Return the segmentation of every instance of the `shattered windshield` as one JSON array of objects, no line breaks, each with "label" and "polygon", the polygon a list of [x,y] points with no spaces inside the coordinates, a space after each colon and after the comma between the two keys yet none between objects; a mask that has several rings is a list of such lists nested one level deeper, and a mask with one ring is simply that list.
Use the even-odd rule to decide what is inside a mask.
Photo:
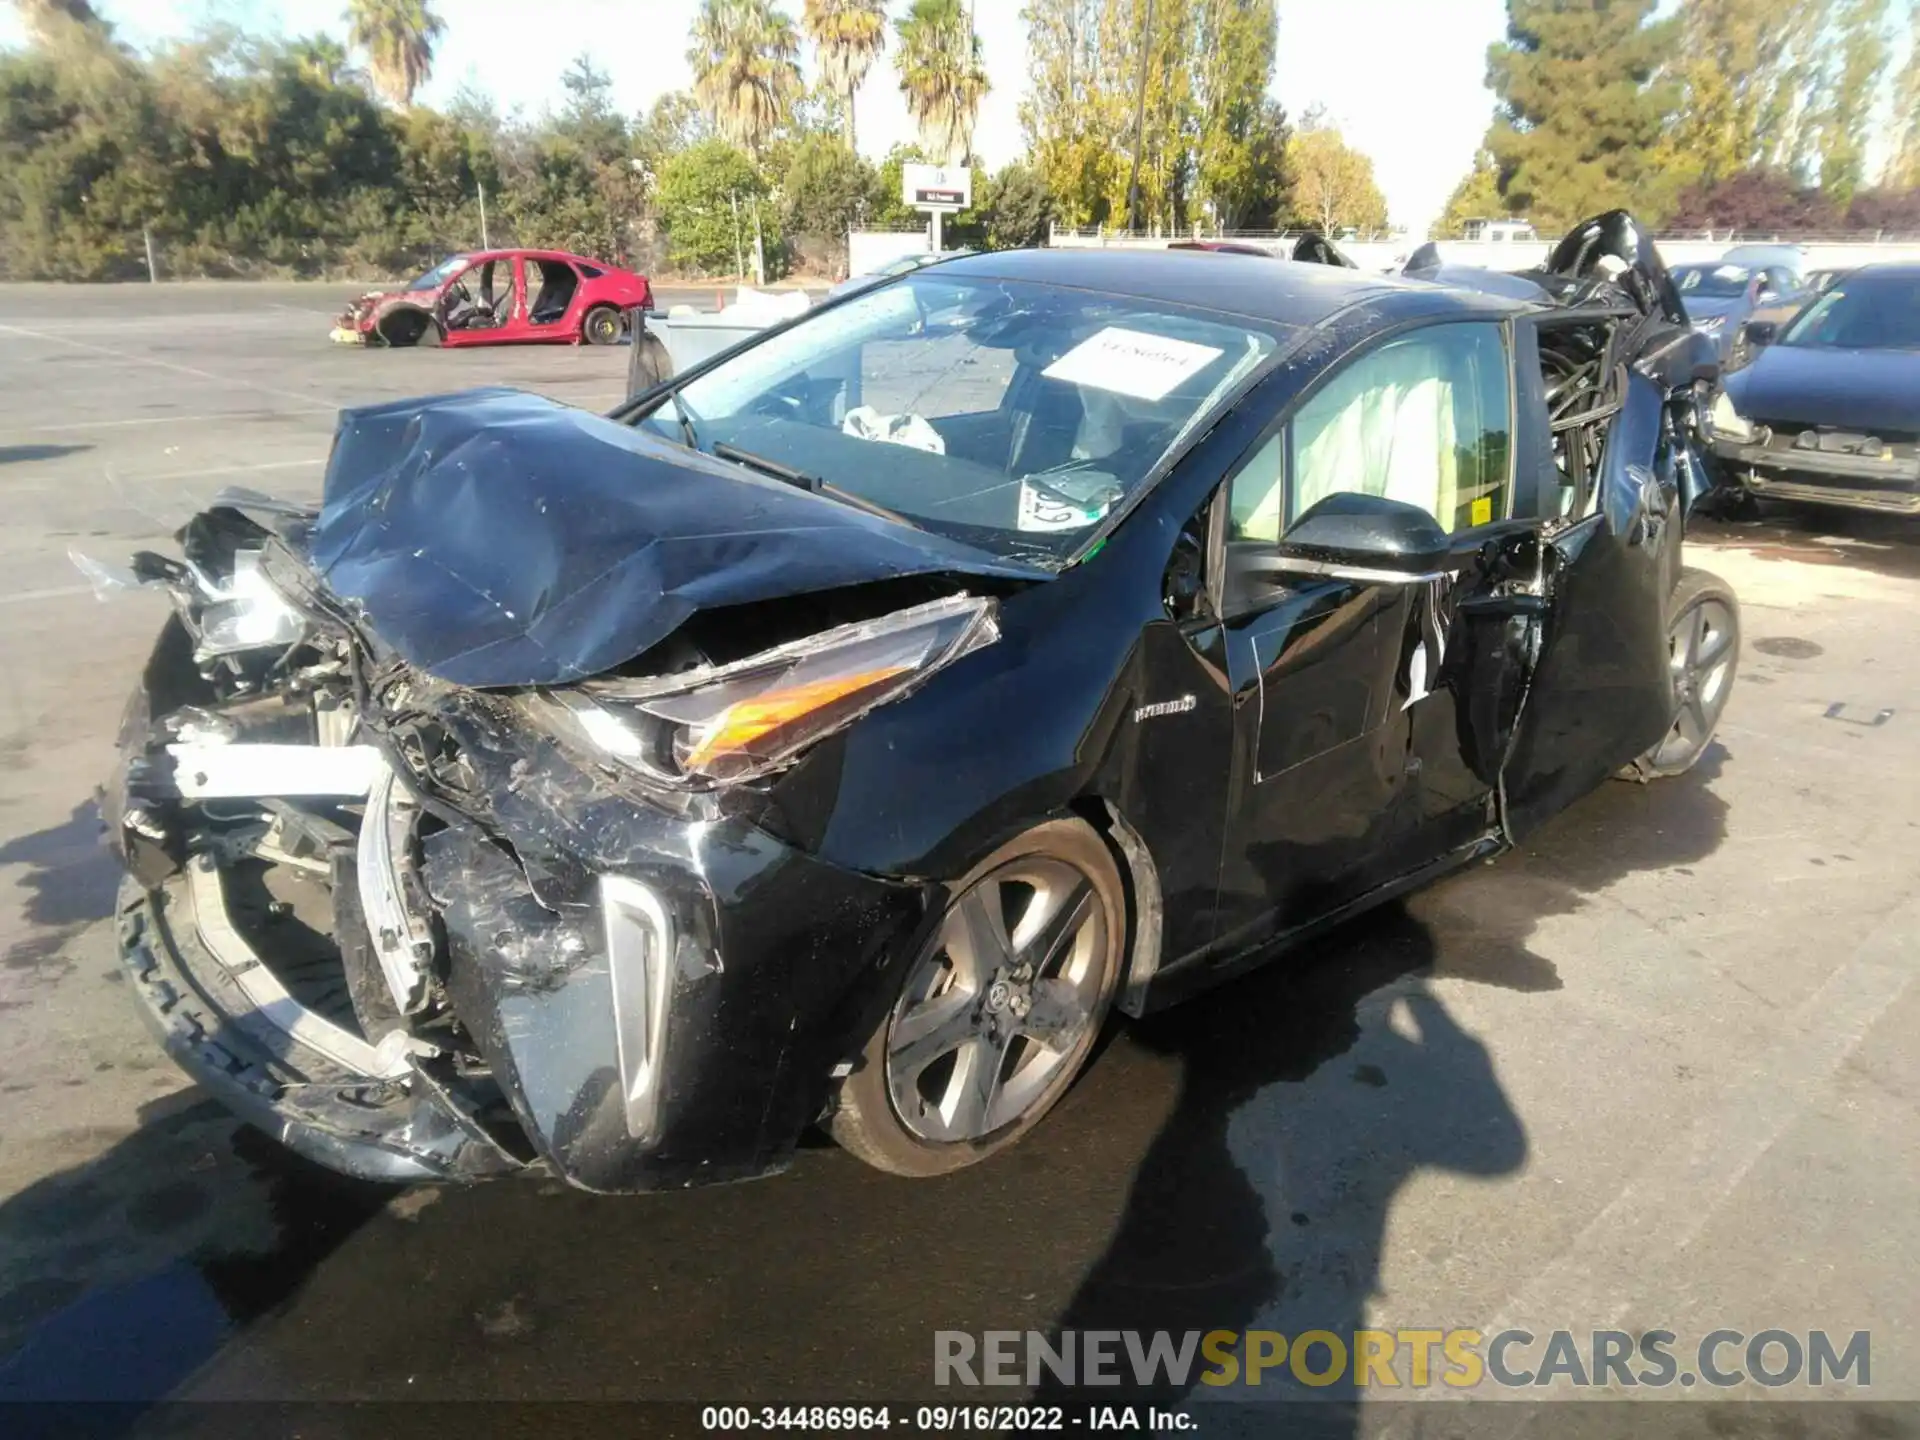
[{"label": "shattered windshield", "polygon": [[1753,273],[1749,268],[1735,265],[1681,265],[1672,268],[1671,274],[1683,297],[1728,298],[1741,298]]},{"label": "shattered windshield", "polygon": [[1796,317],[1778,340],[1780,344],[1816,348],[1920,350],[1920,281],[1893,275],[1843,277]]},{"label": "shattered windshield", "polygon": [[436,290],[464,265],[466,257],[457,255],[448,258],[432,269],[419,276],[409,283],[406,289],[413,292]]},{"label": "shattered windshield", "polygon": [[689,383],[640,422],[657,434],[775,477],[883,510],[910,523],[1009,557],[1063,565],[1100,524],[1205,417],[1242,388],[1279,345],[1283,328],[1122,296],[1022,282],[915,274],[859,295],[763,341]]}]

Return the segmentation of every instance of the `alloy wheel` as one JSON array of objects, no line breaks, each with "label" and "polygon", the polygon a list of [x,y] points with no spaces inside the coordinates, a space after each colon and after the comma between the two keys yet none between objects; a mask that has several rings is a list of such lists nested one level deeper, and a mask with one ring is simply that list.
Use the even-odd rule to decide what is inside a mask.
[{"label": "alloy wheel", "polygon": [[1020,856],[977,880],[950,903],[938,930],[920,954],[890,1018],[885,1043],[888,1095],[902,1126],[921,1140],[936,1143],[979,1142],[1048,1104],[1072,1078],[1097,1032],[1110,982],[1109,926],[1117,925],[1090,876],[1073,863],[1047,855]]},{"label": "alloy wheel", "polygon": [[1732,672],[1737,653],[1737,622],[1730,606],[1709,593],[1676,613],[1669,630],[1669,661],[1673,679],[1676,709],[1673,725],[1648,759],[1655,769],[1684,768],[1710,742],[1731,689]]}]

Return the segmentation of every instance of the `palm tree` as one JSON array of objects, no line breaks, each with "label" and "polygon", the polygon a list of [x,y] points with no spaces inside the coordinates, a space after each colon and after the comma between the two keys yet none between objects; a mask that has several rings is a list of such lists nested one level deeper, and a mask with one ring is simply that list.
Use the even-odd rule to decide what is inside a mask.
[{"label": "palm tree", "polygon": [[855,93],[885,45],[886,0],[805,0],[803,26],[819,52],[823,77],[832,92],[841,98],[845,108],[845,136],[849,150],[856,150]]},{"label": "palm tree", "polygon": [[979,42],[960,0],[914,0],[906,16],[897,22],[899,84],[928,154],[951,165],[968,162],[972,132],[980,100],[989,88]]},{"label": "palm tree", "polygon": [[445,25],[427,0],[350,0],[346,13],[351,44],[367,53],[374,87],[399,107],[406,108],[431,71],[434,43],[444,33]]},{"label": "palm tree", "polygon": [[769,0],[703,0],[692,29],[688,61],[694,75],[694,92],[719,132],[731,143],[757,154],[804,91],[798,62],[799,36],[792,19]]}]

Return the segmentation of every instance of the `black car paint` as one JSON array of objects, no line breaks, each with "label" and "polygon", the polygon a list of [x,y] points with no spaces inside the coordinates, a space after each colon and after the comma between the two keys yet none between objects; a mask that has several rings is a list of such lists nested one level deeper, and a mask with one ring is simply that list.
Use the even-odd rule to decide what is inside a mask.
[{"label": "black car paint", "polygon": [[334,597],[355,607],[367,629],[409,662],[451,683],[483,688],[562,684],[608,671],[644,652],[701,610],[934,573],[965,574],[991,581],[1043,579],[1045,572],[924,531],[911,530],[542,397],[505,389],[481,389],[429,401],[398,402],[344,412],[328,469],[321,511],[302,543],[314,569]]},{"label": "black car paint", "polygon": [[[587,1189],[651,1189],[777,1169],[829,1096],[832,1070],[875,1022],[939,903],[942,882],[1038,818],[1077,813],[1114,832],[1137,896],[1160,895],[1165,930],[1135,936],[1128,1008],[1138,1011],[1220,978],[1363,905],[1507,843],[1653,742],[1671,715],[1662,613],[1682,529],[1677,488],[1654,470],[1664,389],[1634,377],[1591,517],[1565,526],[1549,517],[1543,415],[1521,414],[1519,514],[1462,537],[1444,603],[1453,639],[1427,705],[1404,709],[1408,653],[1430,633],[1426,586],[1325,579],[1282,583],[1253,600],[1224,593],[1217,499],[1225,476],[1343,359],[1409,327],[1470,318],[1506,326],[1520,358],[1544,309],[1476,293],[1293,266],[1262,307],[1303,330],[1294,343],[1059,575],[997,561],[652,442],[628,446],[637,481],[711,514],[723,543],[671,583],[605,566],[572,575],[564,519],[532,519],[509,468],[492,472],[504,490],[461,485],[460,543],[422,566],[407,477],[436,475],[458,451],[508,453],[515,424],[552,438],[538,403],[483,396],[411,407],[423,433],[506,406],[506,435],[478,426],[450,451],[411,448],[406,407],[382,407],[365,426],[386,439],[337,461],[311,542],[335,601],[427,676],[432,709],[473,765],[476,803],[441,801],[424,868],[449,941],[449,988],[541,1159]],[[766,783],[670,803],[621,783],[520,723],[480,686],[545,683],[632,659],[667,616],[912,572],[998,585],[1000,638],[831,738]],[[664,1119],[646,1145],[625,1133],[609,1049],[593,877],[641,876],[670,899],[690,941],[676,961]],[[1161,258],[1136,283],[1230,305],[1227,268],[1198,257]],[[602,496],[604,512],[663,539],[654,497]],[[539,604],[562,593],[595,623],[554,626]],[[545,558],[507,604],[514,544]],[[978,257],[954,268],[1044,270],[1033,257]],[[1199,557],[1204,585],[1174,583]],[[611,444],[580,420],[593,454]],[[1509,593],[1531,574],[1544,593]],[[734,560],[750,580],[722,581]]]}]

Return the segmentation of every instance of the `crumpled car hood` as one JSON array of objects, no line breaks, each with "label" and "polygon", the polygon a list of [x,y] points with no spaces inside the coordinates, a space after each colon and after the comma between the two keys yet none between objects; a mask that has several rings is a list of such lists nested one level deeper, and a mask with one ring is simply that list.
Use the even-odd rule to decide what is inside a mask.
[{"label": "crumpled car hood", "polygon": [[946,574],[1019,581],[1049,578],[1049,573],[801,491],[586,412],[516,390],[490,389],[343,411],[326,478],[322,507],[306,538],[307,558],[328,589],[404,660],[451,683],[480,688],[568,683],[609,670],[645,652],[697,611],[902,577]]},{"label": "crumpled car hood", "polygon": [[1773,424],[1823,425],[1872,433],[1910,434],[1920,429],[1913,396],[1920,395],[1920,353],[1895,350],[1855,350],[1796,345],[1771,345],[1760,350],[1751,364],[1726,376],[1724,386],[1740,415]]}]

